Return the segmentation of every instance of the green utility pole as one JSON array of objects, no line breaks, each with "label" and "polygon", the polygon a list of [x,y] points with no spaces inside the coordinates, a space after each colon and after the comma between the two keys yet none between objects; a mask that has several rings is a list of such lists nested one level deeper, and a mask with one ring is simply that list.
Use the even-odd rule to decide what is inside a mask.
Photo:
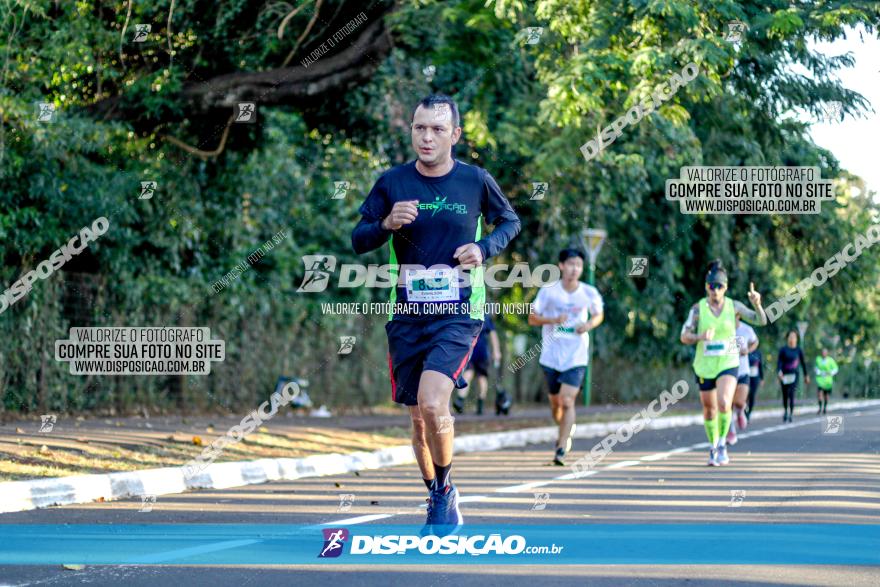
[{"label": "green utility pole", "polygon": [[[607,236],[607,232],[600,229],[588,229],[584,231],[583,239],[586,245],[586,250],[588,254],[588,266],[587,283],[593,287],[595,280],[595,263],[599,252]],[[591,399],[591,380],[593,345],[593,341],[590,340],[588,348],[588,361],[584,381],[584,406],[589,406]]]}]

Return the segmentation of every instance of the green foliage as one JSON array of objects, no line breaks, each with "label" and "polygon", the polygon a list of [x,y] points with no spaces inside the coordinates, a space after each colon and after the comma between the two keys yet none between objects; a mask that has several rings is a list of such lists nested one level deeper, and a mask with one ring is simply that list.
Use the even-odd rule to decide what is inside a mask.
[{"label": "green foliage", "polygon": [[[863,97],[840,86],[834,72],[851,64],[851,57],[819,55],[809,49],[808,39],[835,40],[856,24],[873,34],[880,23],[880,5],[873,2],[706,0],[568,1],[409,0],[384,17],[395,45],[366,84],[329,89],[308,103],[259,110],[259,125],[236,125],[219,157],[199,158],[181,149],[170,137],[207,151],[218,146],[224,125],[189,102],[183,89],[229,73],[275,70],[298,43],[293,66],[364,7],[354,2],[175,1],[169,30],[170,1],[97,3],[0,0],[0,232],[4,289],[100,215],[109,218],[112,230],[0,316],[0,411],[180,409],[241,410],[267,395],[279,374],[309,376],[314,399],[327,404],[376,404],[388,396],[382,316],[324,316],[321,301],[383,301],[386,290],[336,289],[308,297],[296,291],[303,275],[302,254],[332,253],[340,262],[384,262],[385,250],[357,259],[348,245],[359,205],[382,170],[412,158],[408,125],[415,101],[434,90],[449,93],[460,103],[465,133],[455,155],[492,172],[522,217],[524,230],[500,261],[550,262],[588,226],[606,228],[610,237],[597,261],[596,282],[606,301],[606,323],[596,331],[596,397],[608,401],[631,401],[655,393],[686,371],[690,352],[677,341],[688,306],[700,297],[706,263],[717,256],[729,266],[733,296],[744,301],[750,280],[770,303],[877,220],[878,210],[831,154],[810,142],[806,126],[791,117],[797,109],[817,116],[826,102],[839,101],[849,116],[868,107]],[[74,377],[54,357],[54,344],[73,326],[204,325],[227,342],[227,360],[208,377]],[[813,216],[686,216],[663,197],[665,183],[685,165],[814,165],[842,183],[838,199]],[[837,333],[854,388],[874,389],[864,359],[878,360],[880,260],[873,250],[804,299],[783,320],[758,332],[771,349],[796,320],[809,319],[808,354]],[[588,163],[578,148],[690,62],[699,64],[700,76]],[[218,294],[210,287],[280,229],[290,237]],[[521,316],[502,316],[507,359],[513,334],[539,335]],[[649,278],[636,281],[625,274],[629,255],[649,256]],[[722,38],[734,18],[749,25],[740,50]],[[514,289],[489,293],[496,302],[531,301],[536,290]],[[516,376],[520,392],[529,397],[539,378],[533,363]],[[358,335],[355,355],[337,356],[338,336]],[[36,121],[36,103],[53,103],[58,111],[53,123]],[[136,23],[153,25],[147,42],[130,43]],[[153,199],[138,200],[142,180],[159,182]],[[530,201],[531,183],[550,183],[546,199]],[[335,180],[351,183],[346,199],[331,200]],[[525,27],[543,27],[539,43],[525,43]],[[281,40],[277,34],[283,18],[302,7],[288,22]],[[112,100],[111,116],[96,107]]]}]

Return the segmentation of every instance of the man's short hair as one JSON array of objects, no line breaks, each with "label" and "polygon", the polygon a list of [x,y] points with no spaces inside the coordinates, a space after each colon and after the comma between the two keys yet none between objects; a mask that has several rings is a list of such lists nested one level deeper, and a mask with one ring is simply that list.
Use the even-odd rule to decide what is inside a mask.
[{"label": "man's short hair", "polygon": [[436,105],[447,104],[452,115],[453,129],[460,126],[460,117],[458,108],[456,102],[449,96],[442,94],[433,94],[421,99],[414,109],[413,114],[411,118],[414,118],[415,112],[419,106],[429,109],[435,109]]},{"label": "man's short hair", "polygon": [[576,256],[581,258],[584,262],[586,261],[585,254],[581,250],[574,248],[567,248],[562,250],[559,254],[559,262],[563,263],[569,259]]}]

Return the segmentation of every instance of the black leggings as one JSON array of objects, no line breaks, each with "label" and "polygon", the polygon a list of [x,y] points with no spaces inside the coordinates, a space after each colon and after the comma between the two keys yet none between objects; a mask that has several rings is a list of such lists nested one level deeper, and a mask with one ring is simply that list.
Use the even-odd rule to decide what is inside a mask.
[{"label": "black leggings", "polygon": [[793,414],[795,394],[797,389],[797,382],[790,384],[783,384],[782,387],[783,404],[784,410]]},{"label": "black leggings", "polygon": [[751,377],[749,384],[749,391],[747,400],[746,415],[749,418],[753,409],[756,397],[756,394],[762,380],[756,377]]}]

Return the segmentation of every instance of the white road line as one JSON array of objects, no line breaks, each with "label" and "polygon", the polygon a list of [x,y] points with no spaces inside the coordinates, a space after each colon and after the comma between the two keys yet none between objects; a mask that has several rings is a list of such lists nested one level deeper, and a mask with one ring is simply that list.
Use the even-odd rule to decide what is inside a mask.
[{"label": "white road line", "polygon": [[318,526],[352,525],[383,519],[395,516],[396,514],[371,514],[342,520],[318,524]]},{"label": "white road line", "polygon": [[659,453],[652,455],[643,456],[640,460],[644,462],[651,462],[655,461],[664,460],[670,457],[674,453],[670,452]]},{"label": "white road line", "polygon": [[599,472],[595,470],[590,470],[592,471],[588,471],[581,473],[571,473],[557,477],[556,480],[567,480],[578,479],[594,475]]},{"label": "white road line", "polygon": [[540,487],[554,483],[559,477],[546,481],[539,481],[518,485],[499,488],[495,490],[495,492],[506,493],[515,493],[529,490],[535,488]]},{"label": "white road line", "polygon": [[604,469],[608,470],[619,469],[630,467],[636,465],[641,464],[640,461],[631,460],[627,461],[622,461],[609,465]]}]

